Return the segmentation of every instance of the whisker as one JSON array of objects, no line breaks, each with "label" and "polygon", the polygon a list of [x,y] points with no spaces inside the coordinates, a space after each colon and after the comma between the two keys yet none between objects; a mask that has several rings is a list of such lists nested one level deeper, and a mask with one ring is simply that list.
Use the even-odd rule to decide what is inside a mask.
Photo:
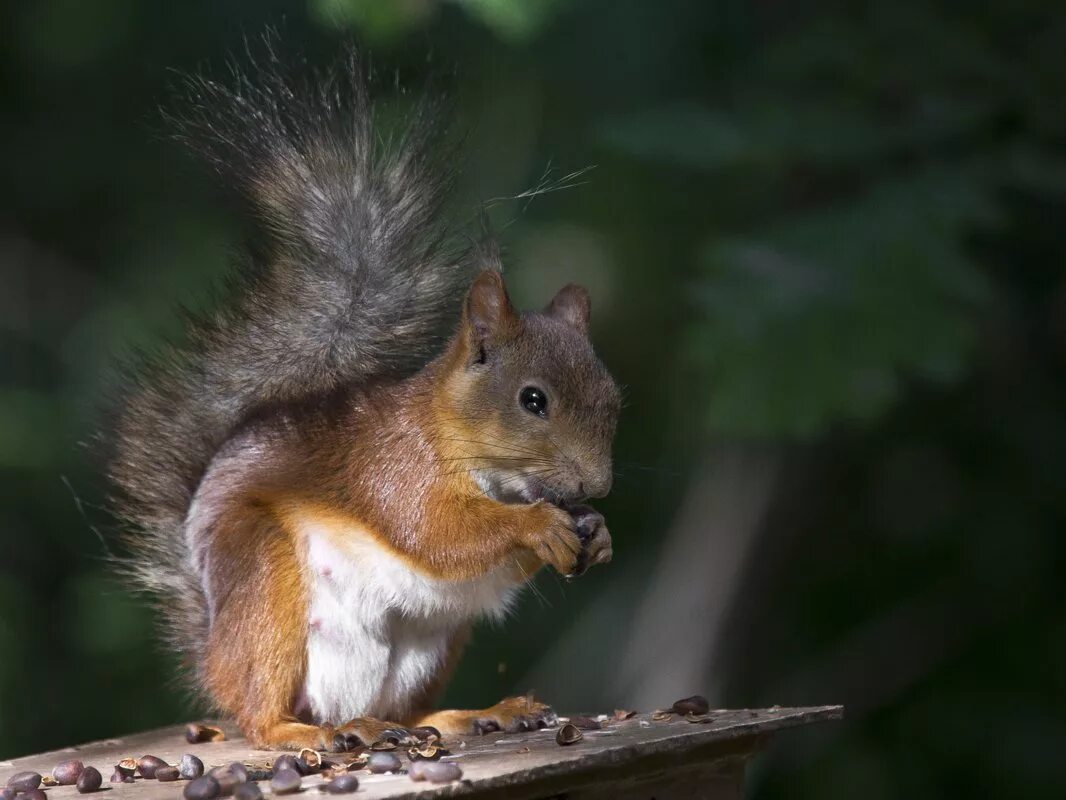
[{"label": "whisker", "polygon": [[534,579],[535,573],[531,574],[526,571],[515,556],[514,561],[518,570],[523,576],[523,581],[537,599],[541,607],[545,607],[552,608],[553,606],[536,584]]},{"label": "whisker", "polygon": [[640,464],[633,462],[616,462],[621,468],[654,472],[674,476],[680,476],[684,474],[683,472],[662,467]]},{"label": "whisker", "polygon": [[522,453],[534,456],[544,457],[545,453],[503,442],[488,442],[475,439],[465,439],[454,437],[448,437],[443,440],[445,441],[480,445],[487,448],[498,448],[507,451],[518,453]]}]

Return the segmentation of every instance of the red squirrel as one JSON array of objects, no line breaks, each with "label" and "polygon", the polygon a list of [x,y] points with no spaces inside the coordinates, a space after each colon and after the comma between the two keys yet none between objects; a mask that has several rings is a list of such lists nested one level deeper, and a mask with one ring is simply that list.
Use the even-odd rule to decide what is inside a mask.
[{"label": "red squirrel", "polygon": [[237,723],[256,748],[344,749],[371,743],[389,731],[431,726],[447,736],[555,725],[553,709],[528,697],[510,698],[482,710],[432,710],[478,618],[502,618],[525,582],[544,564],[567,576],[611,558],[611,538],[602,516],[582,502],[608,493],[612,482],[611,447],[620,405],[619,389],[588,341],[590,299],[583,287],[566,285],[540,313],[516,313],[503,283],[498,248],[488,240],[470,244],[445,221],[453,154],[440,149],[441,119],[433,100],[420,102],[391,139],[376,128],[365,72],[350,54],[327,73],[294,78],[275,59],[239,73],[233,86],[191,78],[180,131],[244,196],[264,231],[238,267],[226,303],[213,315],[189,321],[184,342],[136,366],[117,415],[109,473],[115,488],[115,509],[129,532],[132,574],[156,599],[170,641],[209,700]]}]

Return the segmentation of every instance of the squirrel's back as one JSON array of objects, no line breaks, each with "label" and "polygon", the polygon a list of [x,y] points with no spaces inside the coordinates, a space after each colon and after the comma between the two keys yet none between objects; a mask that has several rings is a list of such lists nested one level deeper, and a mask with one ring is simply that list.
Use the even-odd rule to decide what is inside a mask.
[{"label": "squirrel's back", "polygon": [[385,376],[399,376],[419,366],[439,340],[442,320],[456,309],[471,267],[470,247],[459,245],[441,219],[453,175],[439,146],[444,124],[438,103],[421,99],[391,135],[376,128],[365,69],[351,50],[327,72],[289,72],[266,43],[267,56],[235,76],[230,86],[199,77],[188,80],[185,109],[173,118],[181,135],[243,194],[260,223],[264,239],[243,258],[231,279],[229,302],[212,315],[190,321],[184,342],[131,367],[110,440],[110,477],[117,488],[116,511],[129,530],[133,572],[140,585],[157,598],[174,644],[190,666],[198,663],[208,623],[201,581],[191,568],[182,528],[192,497],[212,457],[241,424],[259,410]]}]

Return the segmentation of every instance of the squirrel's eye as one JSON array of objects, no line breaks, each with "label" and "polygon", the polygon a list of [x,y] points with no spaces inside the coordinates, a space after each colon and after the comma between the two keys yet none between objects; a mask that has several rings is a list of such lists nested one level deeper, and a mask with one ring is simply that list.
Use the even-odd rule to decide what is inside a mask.
[{"label": "squirrel's eye", "polygon": [[541,417],[547,417],[547,397],[545,393],[537,387],[528,386],[522,389],[519,399],[522,407],[529,412]]}]

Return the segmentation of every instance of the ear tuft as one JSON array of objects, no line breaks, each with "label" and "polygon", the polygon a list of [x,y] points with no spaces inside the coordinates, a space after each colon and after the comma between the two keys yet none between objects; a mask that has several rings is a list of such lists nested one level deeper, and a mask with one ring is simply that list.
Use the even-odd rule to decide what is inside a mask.
[{"label": "ear tuft", "polygon": [[480,273],[471,286],[468,292],[465,305],[465,316],[476,341],[480,342],[505,335],[517,320],[517,316],[510,301],[500,272],[489,269]]},{"label": "ear tuft", "polygon": [[569,284],[560,290],[553,298],[545,309],[544,313],[573,327],[583,333],[587,333],[590,317],[591,303],[589,295],[585,288],[576,284]]}]

